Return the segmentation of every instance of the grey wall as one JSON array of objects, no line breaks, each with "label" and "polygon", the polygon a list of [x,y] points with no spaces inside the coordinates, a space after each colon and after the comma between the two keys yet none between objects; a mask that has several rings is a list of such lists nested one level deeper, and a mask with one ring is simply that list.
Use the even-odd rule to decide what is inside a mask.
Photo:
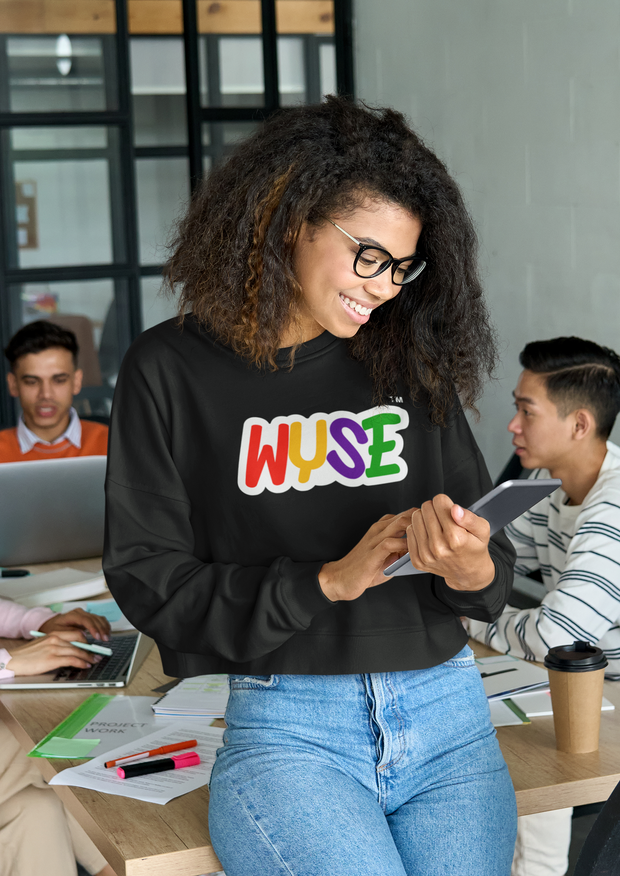
[{"label": "grey wall", "polygon": [[[480,406],[482,418],[474,430],[494,477],[512,452],[506,425],[512,415],[511,396],[519,371],[517,355],[527,341],[573,333],[620,350],[620,3],[616,0],[493,0],[355,0],[356,95],[370,103],[393,106],[405,113],[416,130],[443,159],[461,186],[479,230],[483,273],[491,314],[499,333],[502,362],[496,383],[489,385]],[[613,438],[620,441],[620,428],[616,426]]]}]

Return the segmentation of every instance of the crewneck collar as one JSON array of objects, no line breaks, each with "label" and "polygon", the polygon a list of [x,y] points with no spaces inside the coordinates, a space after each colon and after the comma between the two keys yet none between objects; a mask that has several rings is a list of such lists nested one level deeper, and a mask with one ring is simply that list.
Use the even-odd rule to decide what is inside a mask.
[{"label": "crewneck collar", "polygon": [[291,347],[281,348],[276,355],[275,360],[278,365],[287,365],[290,361],[291,350],[295,349],[294,358],[294,363],[315,355],[327,348],[332,344],[337,343],[340,339],[332,335],[326,330],[316,337],[306,342],[295,347]]}]

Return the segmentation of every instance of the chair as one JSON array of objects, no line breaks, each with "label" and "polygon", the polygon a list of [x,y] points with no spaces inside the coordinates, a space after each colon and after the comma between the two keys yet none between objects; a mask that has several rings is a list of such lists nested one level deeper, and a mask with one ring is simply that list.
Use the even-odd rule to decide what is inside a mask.
[{"label": "chair", "polygon": [[[497,486],[506,481],[527,478],[531,470],[523,468],[519,456],[514,452],[493,485]],[[540,603],[540,599],[537,599],[528,594],[513,589],[508,600],[509,605],[520,610],[537,607]],[[529,572],[526,577],[530,578],[535,581],[542,583],[542,577],[539,571]]]},{"label": "chair", "polygon": [[586,839],[579,855],[574,872],[574,876],[620,876],[620,782],[614,790],[605,804]]},{"label": "chair", "polygon": [[83,371],[84,376],[83,383],[84,387],[102,386],[102,378],[98,355],[95,345],[92,322],[88,317],[81,315],[63,314],[54,314],[49,317],[49,321],[71,331],[75,334],[79,348],[78,357],[78,365]]}]

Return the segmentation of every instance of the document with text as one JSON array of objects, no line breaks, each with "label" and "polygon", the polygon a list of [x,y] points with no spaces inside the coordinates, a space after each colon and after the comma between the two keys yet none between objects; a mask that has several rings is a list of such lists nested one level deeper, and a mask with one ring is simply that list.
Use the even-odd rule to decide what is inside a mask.
[{"label": "document with text", "polygon": [[[163,805],[173,799],[208,784],[217,749],[222,746],[224,729],[202,725],[197,720],[169,724],[160,730],[112,750],[80,766],[67,769],[59,773],[50,781],[50,785],[65,785],[90,789],[105,793],[146,801]],[[200,754],[201,764],[185,768],[169,770],[131,778],[123,779],[118,776],[115,768],[105,768],[105,762],[116,758],[137,754],[143,751],[195,738],[198,744],[193,750]]]}]

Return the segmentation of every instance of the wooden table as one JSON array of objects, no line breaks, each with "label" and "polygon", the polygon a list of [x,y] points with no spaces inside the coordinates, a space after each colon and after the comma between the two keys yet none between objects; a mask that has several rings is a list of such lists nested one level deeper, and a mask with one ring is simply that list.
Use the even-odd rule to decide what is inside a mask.
[{"label": "wooden table", "polygon": [[[164,806],[107,795],[85,789],[55,786],[56,791],[88,833],[119,876],[196,876],[222,868],[210,844],[208,829],[208,791],[206,787],[174,800]],[[616,705],[616,711],[602,713],[599,751],[588,754],[572,755],[556,751],[552,718],[535,718],[530,725],[498,728],[497,735],[515,786],[519,815],[605,800],[620,780],[620,682],[605,682],[605,696]],[[76,691],[21,691],[0,693],[0,714],[25,750],[29,750],[85,699],[90,692]],[[158,651],[154,648],[131,685],[123,691],[131,695],[148,695],[168,679],[163,673]],[[81,762],[36,759],[47,781],[60,769]],[[472,645],[478,657],[495,653],[475,641]],[[97,561],[82,561],[81,568],[95,571]]]},{"label": "wooden table", "polygon": [[[568,754],[556,750],[552,717],[537,717],[528,725],[497,728],[497,736],[515,787],[519,815],[603,801],[607,799],[620,779],[620,682],[605,682],[603,695],[615,705],[615,711],[602,711],[599,750],[588,754]],[[469,641],[477,657],[489,656],[496,653],[480,643]]]},{"label": "wooden table", "polygon": [[[204,787],[171,801],[164,806],[77,788],[54,786],[55,790],[119,876],[196,876],[220,870],[221,866],[211,846],[208,829],[208,789]],[[0,717],[16,737],[24,750],[28,751],[86,699],[93,691],[73,690],[61,691],[0,691]],[[171,679],[164,674],[158,651],[155,647],[146,659],[131,685],[116,692],[137,696],[153,695],[153,690]],[[101,558],[24,567],[34,572],[50,571],[66,565],[86,571],[98,571],[101,567]],[[84,763],[79,760],[48,760],[39,757],[35,761],[47,781],[64,768]]]}]

